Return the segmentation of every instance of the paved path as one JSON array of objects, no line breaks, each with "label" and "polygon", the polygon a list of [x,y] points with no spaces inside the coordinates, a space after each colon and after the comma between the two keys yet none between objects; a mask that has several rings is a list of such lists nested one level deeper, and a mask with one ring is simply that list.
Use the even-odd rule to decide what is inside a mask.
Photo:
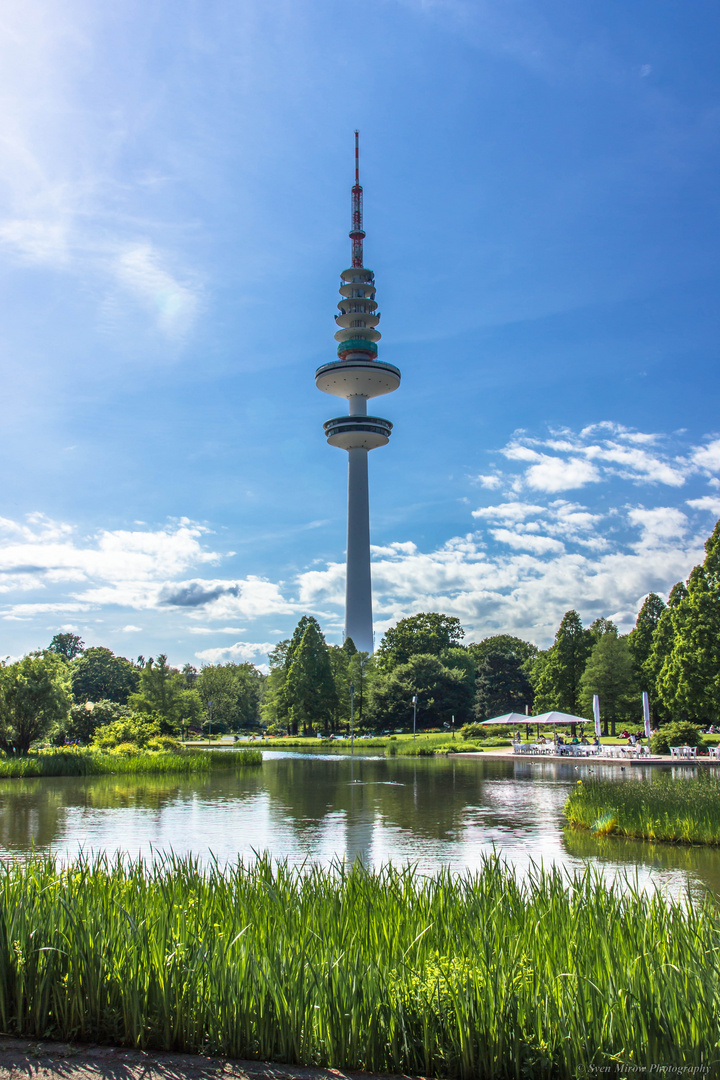
[{"label": "paved path", "polygon": [[[0,1038],[0,1080],[362,1080],[391,1080],[385,1075],[348,1073],[336,1070],[300,1067],[172,1053],[150,1053],[110,1047]],[[419,1076],[405,1080],[422,1080]]]}]

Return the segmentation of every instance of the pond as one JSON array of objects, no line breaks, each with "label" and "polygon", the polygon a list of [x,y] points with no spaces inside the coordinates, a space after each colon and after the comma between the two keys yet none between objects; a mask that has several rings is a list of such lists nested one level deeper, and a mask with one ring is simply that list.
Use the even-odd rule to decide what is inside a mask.
[{"label": "pond", "polygon": [[341,755],[265,752],[262,769],[189,777],[89,777],[0,781],[0,854],[9,859],[34,850],[73,857],[79,850],[149,856],[168,851],[224,861],[264,851],[295,864],[359,858],[374,868],[386,862],[413,863],[425,874],[445,867],[453,871],[476,870],[483,856],[495,850],[522,874],[533,861],[575,869],[592,862],[605,876],[614,877],[619,870],[636,874],[641,887],[653,884],[674,895],[708,889],[720,894],[720,851],[698,847],[677,847],[614,839],[601,840],[565,830],[562,808],[570,788],[589,773],[631,781],[652,772],[649,766],[621,771],[620,766],[482,758],[380,758],[371,754]]}]

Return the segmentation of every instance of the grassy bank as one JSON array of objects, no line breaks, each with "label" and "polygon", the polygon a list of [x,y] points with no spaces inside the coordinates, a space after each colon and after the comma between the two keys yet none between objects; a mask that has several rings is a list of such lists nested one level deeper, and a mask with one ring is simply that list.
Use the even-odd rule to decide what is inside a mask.
[{"label": "grassy bank", "polygon": [[599,835],[615,834],[658,841],[719,845],[720,841],[720,777],[715,773],[702,773],[697,777],[675,778],[666,774],[658,774],[647,780],[629,779],[623,782],[593,780],[576,784],[564,807],[566,816],[572,827],[591,830]]},{"label": "grassy bank", "polygon": [[262,753],[258,749],[222,751],[190,752],[141,752],[129,756],[101,752],[83,748],[73,748],[39,753],[17,758],[9,757],[0,759],[0,778],[76,776],[118,774],[134,774],[199,773],[217,769],[230,769],[262,765]]},{"label": "grassy bank", "polygon": [[266,750],[331,750],[338,753],[349,753],[353,750],[381,750],[402,756],[426,756],[482,750],[484,746],[490,747],[500,745],[511,747],[511,740],[506,738],[499,740],[490,736],[484,739],[465,739],[458,733],[454,736],[448,732],[427,732],[419,731],[414,739],[411,733],[402,733],[398,735],[356,738],[352,748],[350,739],[328,739],[289,737],[281,737],[254,742],[239,740],[235,745],[239,747],[249,747],[261,745]]},{"label": "grassy bank", "polygon": [[720,1000],[719,913],[715,904],[667,903],[655,896],[605,887],[590,870],[571,879],[537,870],[521,885],[495,860],[488,860],[478,876],[421,878],[409,870],[296,871],[262,860],[254,866],[201,871],[191,860],[172,858],[153,868],[138,862],[81,861],[61,870],[51,858],[7,864],[0,875],[0,1020],[4,1032],[25,1037],[64,1038],[345,1068],[469,1078],[587,1078],[605,1068],[617,1075],[650,1076],[656,1064],[716,1068]]}]

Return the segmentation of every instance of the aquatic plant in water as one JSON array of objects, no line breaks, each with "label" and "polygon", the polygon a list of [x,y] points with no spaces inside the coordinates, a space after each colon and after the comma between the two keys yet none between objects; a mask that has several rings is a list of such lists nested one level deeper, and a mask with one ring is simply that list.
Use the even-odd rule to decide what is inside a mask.
[{"label": "aquatic plant in water", "polygon": [[[567,801],[564,810],[566,818],[573,827],[591,830],[601,835],[613,832],[619,835],[659,841],[694,843],[715,845],[720,844],[720,778],[716,773],[703,772],[696,777],[674,777],[665,773],[657,773],[647,780],[630,776],[624,781],[591,780],[576,784]],[[602,828],[601,823],[613,821],[612,828]]]},{"label": "aquatic plant in water", "polygon": [[228,769],[258,766],[262,764],[262,752],[258,750],[182,752],[178,753],[139,751],[133,745],[131,753],[104,752],[87,748],[71,747],[19,757],[0,757],[0,777],[43,777],[124,774],[201,773],[216,769]]}]

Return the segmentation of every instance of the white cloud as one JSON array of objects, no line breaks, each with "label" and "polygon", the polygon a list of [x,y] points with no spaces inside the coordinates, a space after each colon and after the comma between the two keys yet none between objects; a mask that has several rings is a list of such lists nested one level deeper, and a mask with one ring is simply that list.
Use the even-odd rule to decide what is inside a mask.
[{"label": "white cloud", "polygon": [[601,474],[593,464],[576,457],[565,459],[548,455],[536,455],[536,462],[527,469],[525,475],[525,485],[535,490],[551,493],[580,488],[590,483],[600,482]]},{"label": "white cloud", "polygon": [[489,474],[487,475],[478,475],[476,478],[476,482],[480,483],[483,488],[494,490],[503,487],[503,480],[501,476],[494,474]]},{"label": "white cloud", "polygon": [[639,507],[630,509],[628,513],[629,521],[640,528],[641,532],[640,540],[634,545],[635,549],[640,552],[651,553],[672,545],[687,534],[689,523],[685,514],[677,508],[669,507],[660,507],[649,509]]},{"label": "white cloud", "polygon": [[525,488],[548,492],[576,489],[609,478],[619,478],[636,484],[660,484],[672,487],[682,487],[689,476],[699,468],[720,468],[720,439],[704,448],[688,448],[683,454],[673,453],[668,446],[668,438],[655,433],[637,432],[608,421],[587,426],[579,432],[566,428],[550,431],[545,438],[538,438],[519,431],[500,452],[508,462],[527,464],[521,472],[497,473],[507,490],[519,491]]},{"label": "white cloud", "polygon": [[196,657],[208,664],[218,664],[232,662],[238,663],[249,662],[254,662],[254,658],[265,655],[274,648],[276,643],[265,642],[261,643],[236,642],[232,646],[206,649],[195,653]]},{"label": "white cloud", "polygon": [[542,513],[545,507],[534,504],[515,501],[477,509],[472,512],[472,517],[493,520],[521,521],[528,517]]},{"label": "white cloud", "polygon": [[515,549],[530,551],[536,554],[557,553],[563,552],[565,548],[561,542],[546,536],[511,532],[507,529],[492,529],[491,533],[496,541],[507,545]]},{"label": "white cloud", "polygon": [[705,446],[696,448],[692,455],[692,460],[699,468],[713,472],[720,472],[720,439],[714,439]]},{"label": "white cloud", "polygon": [[226,634],[239,634],[245,632],[245,628],[237,627],[208,627],[192,626],[188,628],[190,634],[199,635]]},{"label": "white cloud", "polygon": [[140,632],[144,629],[139,626],[131,624],[127,624],[122,628],[122,632],[127,633],[133,633]]},{"label": "white cloud", "polygon": [[720,497],[714,496],[704,496],[699,498],[687,500],[687,505],[694,509],[704,511],[708,511],[720,517]]}]

